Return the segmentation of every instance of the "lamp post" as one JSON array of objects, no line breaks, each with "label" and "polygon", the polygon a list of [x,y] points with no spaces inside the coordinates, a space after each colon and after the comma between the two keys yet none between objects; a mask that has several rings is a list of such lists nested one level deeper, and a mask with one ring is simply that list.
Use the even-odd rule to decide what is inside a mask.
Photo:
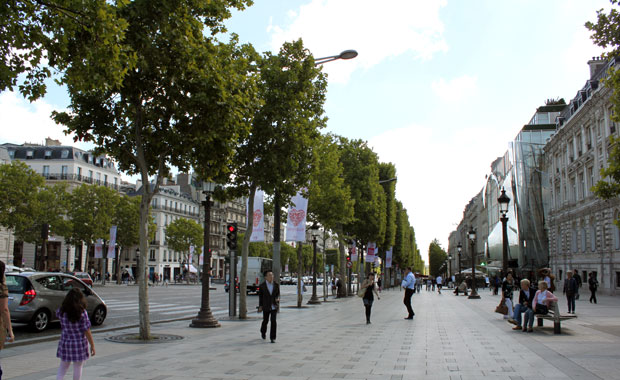
[{"label": "lamp post", "polygon": [[448,257],[448,277],[451,281],[451,261],[453,258],[454,257],[450,254]]},{"label": "lamp post", "polygon": [[502,239],[503,243],[502,258],[502,264],[503,276],[506,276],[508,267],[508,247],[507,224],[508,219],[507,215],[510,199],[506,194],[504,188],[502,187],[501,194],[497,200],[499,205],[499,209],[501,214],[500,220],[502,224]]},{"label": "lamp post", "polygon": [[316,285],[317,281],[317,253],[317,232],[319,228],[318,224],[315,222],[310,228],[312,236],[313,252],[313,276],[312,295],[307,304],[320,304],[321,302],[317,296],[317,289]]},{"label": "lamp post", "polygon": [[472,287],[470,295],[469,294],[468,299],[481,299],[477,292],[476,289],[475,266],[475,252],[476,236],[476,232],[472,226],[468,234],[471,246],[472,268]]},{"label": "lamp post", "polygon": [[[202,289],[201,306],[197,316],[192,321],[189,326],[197,328],[209,328],[220,327],[219,323],[214,317],[210,309],[210,297],[209,292],[211,265],[210,236],[210,218],[211,200],[210,198],[215,186],[213,182],[207,181],[203,181],[203,193],[206,199],[203,204],[205,210],[204,225],[204,238],[202,280]],[[235,289],[233,284],[230,289],[234,293]]]},{"label": "lamp post", "polygon": [[139,277],[140,259],[140,250],[138,247],[136,250],[136,271],[134,275],[135,275],[134,282],[137,283],[138,275]]},{"label": "lamp post", "polygon": [[68,244],[66,247],[66,255],[65,268],[65,272],[70,272],[69,263],[69,259],[70,247]]},{"label": "lamp post", "polygon": [[349,257],[349,261],[347,261],[347,263],[351,263],[351,267],[347,266],[346,271],[348,280],[346,286],[347,284],[347,290],[346,295],[348,296],[352,294],[352,280],[353,264],[352,257],[354,246],[353,241],[352,239],[348,241]]},{"label": "lamp post", "polygon": [[461,260],[462,244],[459,242],[457,246],[458,258],[458,266],[459,274],[460,274],[462,270],[461,267]]},{"label": "lamp post", "polygon": [[315,66],[321,65],[322,64],[340,59],[346,60],[355,58],[358,54],[357,51],[353,50],[345,50],[340,53],[340,54],[332,56],[324,57],[315,59]]}]

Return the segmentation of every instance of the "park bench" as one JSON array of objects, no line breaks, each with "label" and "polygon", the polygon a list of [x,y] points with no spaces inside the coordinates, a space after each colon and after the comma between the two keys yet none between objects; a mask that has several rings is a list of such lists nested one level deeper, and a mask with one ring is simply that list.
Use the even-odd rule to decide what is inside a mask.
[{"label": "park bench", "polygon": [[554,322],[554,334],[561,334],[561,321],[566,320],[577,318],[577,315],[561,315],[557,302],[552,302],[549,308],[548,314],[535,314],[536,319],[537,317],[538,322],[537,326],[542,327],[544,319],[550,320]]}]

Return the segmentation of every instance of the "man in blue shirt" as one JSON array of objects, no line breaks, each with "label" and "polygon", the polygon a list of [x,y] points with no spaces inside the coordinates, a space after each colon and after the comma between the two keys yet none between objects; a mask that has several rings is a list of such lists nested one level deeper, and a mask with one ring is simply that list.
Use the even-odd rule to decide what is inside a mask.
[{"label": "man in blue shirt", "polygon": [[405,277],[402,282],[402,286],[405,290],[404,303],[408,312],[408,316],[404,318],[407,319],[412,320],[415,314],[412,308],[411,303],[411,298],[413,294],[416,280],[411,270],[411,267],[407,267]]}]

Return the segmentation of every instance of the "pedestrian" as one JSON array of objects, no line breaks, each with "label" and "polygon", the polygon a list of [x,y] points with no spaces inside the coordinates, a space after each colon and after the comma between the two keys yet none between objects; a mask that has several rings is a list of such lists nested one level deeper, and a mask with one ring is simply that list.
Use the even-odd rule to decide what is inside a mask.
[{"label": "pedestrian", "polygon": [[436,278],[436,282],[438,291],[438,294],[441,294],[442,284],[442,280],[443,280],[441,276],[439,274]]},{"label": "pedestrian", "polygon": [[412,308],[411,303],[411,298],[413,294],[415,285],[415,277],[411,271],[411,267],[407,267],[406,270],[405,277],[402,282],[401,287],[405,289],[404,302],[408,312],[408,316],[404,318],[407,319],[412,320],[415,314]]},{"label": "pedestrian", "polygon": [[77,380],[81,379],[83,365],[85,360],[89,358],[89,344],[90,346],[90,356],[95,356],[95,350],[93,337],[90,329],[91,325],[87,311],[86,312],[87,302],[83,292],[77,288],[73,288],[67,294],[60,308],[55,312],[61,323],[61,334],[57,351],[57,356],[61,361],[57,374],[57,380],[63,379],[71,363],[73,363],[73,379]]},{"label": "pedestrian", "polygon": [[371,314],[371,310],[374,299],[373,292],[377,297],[377,299],[380,299],[379,295],[377,291],[377,286],[375,283],[375,277],[374,273],[370,273],[367,278],[362,283],[360,291],[364,293],[362,298],[365,309],[366,321],[367,324],[371,324],[370,318]]},{"label": "pedestrian", "polygon": [[[14,342],[14,337],[8,304],[9,293],[4,273],[5,273],[6,266],[4,262],[0,260],[0,314],[1,312],[0,321],[0,350],[4,348],[5,342]],[[2,377],[2,370],[0,365],[0,380]]]},{"label": "pedestrian", "polygon": [[568,312],[570,314],[575,314],[575,297],[578,290],[578,285],[576,280],[573,276],[573,272],[567,272],[567,277],[564,282],[563,293],[567,296]]},{"label": "pedestrian", "polygon": [[493,295],[498,295],[500,283],[500,280],[496,273],[493,279],[493,286],[494,290],[493,291]]},{"label": "pedestrian", "polygon": [[432,290],[434,293],[436,284],[436,279],[434,278],[432,278]]},{"label": "pedestrian", "polygon": [[544,315],[548,314],[549,305],[553,302],[557,302],[558,298],[550,291],[548,289],[548,285],[546,281],[542,280],[538,284],[538,290],[535,295],[533,302],[533,307],[535,314],[540,314]]},{"label": "pedestrian", "polygon": [[[533,302],[535,295],[534,291],[530,287],[530,280],[524,279],[520,281],[519,301],[514,308],[513,318],[509,322],[516,325],[512,330],[521,330],[525,332],[533,329],[534,316],[534,312],[532,308]],[[522,313],[524,314],[523,323],[522,322]]]},{"label": "pedestrian", "polygon": [[280,293],[279,284],[273,281],[274,277],[272,270],[266,270],[264,273],[264,280],[259,287],[259,303],[258,312],[263,312],[263,319],[260,330],[262,340],[266,339],[267,325],[271,319],[270,330],[270,339],[271,343],[275,343],[277,326],[276,317],[278,311],[280,299]]},{"label": "pedestrian", "polygon": [[336,282],[337,298],[341,297],[343,294],[342,288],[343,284],[339,274],[336,277]]},{"label": "pedestrian", "polygon": [[455,286],[454,294],[457,296],[458,296],[460,291],[462,293],[466,296],[468,295],[467,288],[467,284],[465,280],[463,280],[459,286]]},{"label": "pedestrian", "polygon": [[575,299],[578,300],[579,300],[579,290],[582,286],[582,279],[577,269],[574,269],[574,277],[577,283],[577,290],[575,294]]},{"label": "pedestrian", "polygon": [[514,282],[512,273],[509,271],[502,285],[502,299],[507,307],[508,309],[508,314],[503,317],[506,319],[512,319],[513,314],[513,300]]},{"label": "pedestrian", "polygon": [[596,278],[596,276],[594,272],[590,272],[589,275],[588,283],[589,285],[589,289],[591,293],[590,302],[591,304],[594,300],[595,305],[597,302],[596,293],[598,286],[598,282]]},{"label": "pedestrian", "polygon": [[429,291],[431,290],[431,282],[432,282],[430,278],[429,277],[426,281],[426,290]]}]

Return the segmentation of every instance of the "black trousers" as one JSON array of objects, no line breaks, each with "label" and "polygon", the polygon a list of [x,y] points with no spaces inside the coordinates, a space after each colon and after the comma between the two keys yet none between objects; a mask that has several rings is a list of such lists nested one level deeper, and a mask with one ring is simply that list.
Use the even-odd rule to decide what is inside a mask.
[{"label": "black trousers", "polygon": [[408,313],[408,317],[413,317],[415,314],[412,308],[411,303],[411,298],[413,294],[414,290],[412,289],[406,288],[405,291],[404,299],[404,303],[407,309]]},{"label": "black trousers", "polygon": [[590,302],[591,304],[593,300],[595,302],[593,303],[597,303],[596,292],[596,290],[594,290],[590,289],[591,293]]},{"label": "black trousers", "polygon": [[263,310],[263,320],[261,326],[261,330],[260,330],[262,334],[266,334],[267,328],[267,324],[269,323],[269,319],[271,318],[270,333],[270,337],[271,341],[276,339],[276,334],[277,324],[276,320],[277,310]]}]

